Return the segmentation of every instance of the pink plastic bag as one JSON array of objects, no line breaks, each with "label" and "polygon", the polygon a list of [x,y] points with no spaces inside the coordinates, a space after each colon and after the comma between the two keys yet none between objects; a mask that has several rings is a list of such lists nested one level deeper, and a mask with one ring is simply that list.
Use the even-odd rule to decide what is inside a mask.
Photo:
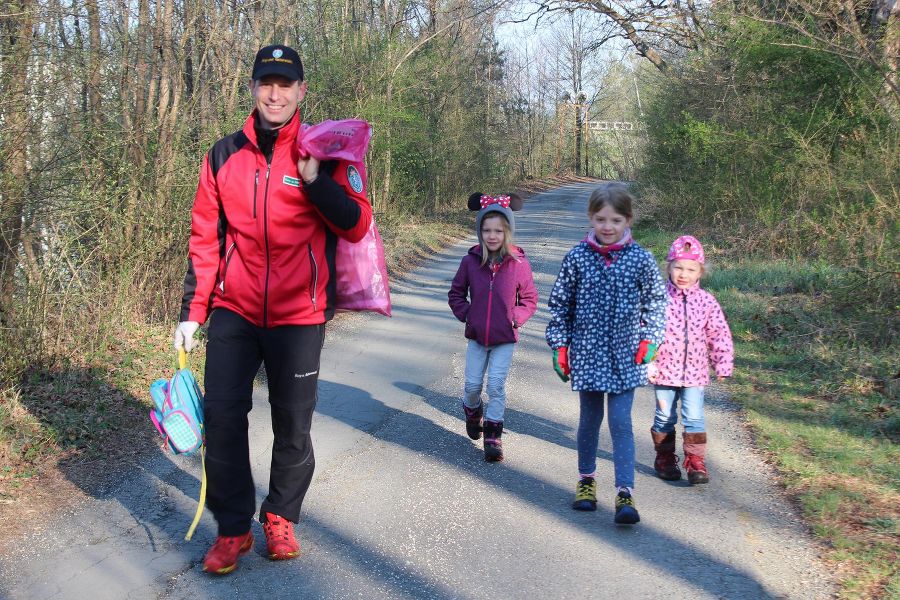
[{"label": "pink plastic bag", "polygon": [[353,162],[364,162],[371,134],[371,127],[367,121],[354,119],[347,119],[338,121],[326,120],[316,125],[303,124],[297,142],[301,157],[312,156],[318,160],[335,159],[341,159]]},{"label": "pink plastic bag", "polygon": [[373,217],[368,231],[361,241],[354,243],[339,238],[336,251],[335,264],[336,289],[335,308],[339,310],[360,311],[372,311],[391,317],[390,291],[382,241]]}]

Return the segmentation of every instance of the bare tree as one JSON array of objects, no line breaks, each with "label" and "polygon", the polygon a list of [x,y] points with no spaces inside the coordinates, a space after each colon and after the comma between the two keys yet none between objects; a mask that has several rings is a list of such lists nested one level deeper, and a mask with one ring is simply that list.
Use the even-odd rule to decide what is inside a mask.
[{"label": "bare tree", "polygon": [[561,12],[573,13],[586,11],[600,15],[615,27],[615,32],[608,33],[594,41],[594,45],[601,45],[613,37],[625,39],[632,45],[639,55],[643,56],[662,72],[668,70],[668,62],[664,56],[664,48],[684,48],[695,49],[704,32],[703,17],[693,1],[683,3],[679,1],[672,2],[647,0],[625,1],[579,0],[542,0],[533,5],[530,17],[536,15],[541,16]]}]

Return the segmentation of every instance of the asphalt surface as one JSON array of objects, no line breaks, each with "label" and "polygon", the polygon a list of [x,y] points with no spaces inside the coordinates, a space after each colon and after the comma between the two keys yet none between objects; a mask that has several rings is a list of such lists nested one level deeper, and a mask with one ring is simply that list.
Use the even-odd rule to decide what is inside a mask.
[{"label": "asphalt surface", "polygon": [[[547,320],[546,301],[563,256],[587,231],[585,208],[591,186],[577,183],[531,198],[517,217],[517,240],[531,260],[540,296],[538,313],[524,328],[509,377],[503,464],[485,464],[479,444],[466,437],[460,406],[466,341],[445,300],[450,281],[473,237],[449,248],[392,286],[394,316],[348,315],[329,325],[320,378],[320,396],[313,428],[317,469],[298,528],[303,554],[297,561],[267,561],[261,525],[254,523],[255,546],[231,576],[213,577],[201,572],[201,560],[215,536],[215,523],[207,511],[191,543],[183,541],[199,492],[199,458],[161,455],[88,496],[67,499],[73,506],[57,522],[30,536],[0,560],[0,597],[8,599],[35,599],[394,598],[463,599],[474,598],[829,598],[834,593],[817,549],[762,458],[753,451],[737,410],[713,387],[707,398],[710,484],[692,487],[686,482],[665,482],[654,477],[650,435],[654,403],[650,388],[638,389],[633,412],[637,451],[635,500],[642,522],[634,527],[614,526],[611,443],[604,424],[598,456],[599,508],[592,514],[570,509],[577,477],[575,439],[578,414],[577,396],[556,378],[542,333]],[[251,449],[259,500],[265,496],[272,435],[263,377],[255,389],[251,425]]]}]

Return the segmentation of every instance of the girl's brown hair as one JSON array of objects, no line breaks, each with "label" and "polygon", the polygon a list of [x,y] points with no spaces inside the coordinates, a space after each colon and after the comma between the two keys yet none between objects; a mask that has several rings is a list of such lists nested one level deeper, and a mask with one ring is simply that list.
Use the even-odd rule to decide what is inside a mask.
[{"label": "girl's brown hair", "polygon": [[[512,255],[513,239],[513,235],[508,221],[502,213],[494,212],[484,216],[481,223],[482,229],[485,222],[495,217],[499,218],[502,227],[504,231],[504,240],[498,252],[502,261],[507,255]],[[486,243],[482,240],[481,244],[482,250],[481,266],[486,265],[490,257],[490,252],[487,247]]]},{"label": "girl's brown hair", "polygon": [[633,198],[625,185],[617,183],[610,183],[597,188],[592,193],[589,199],[588,210],[588,217],[592,216],[606,205],[610,206],[615,212],[629,219],[633,218]]}]

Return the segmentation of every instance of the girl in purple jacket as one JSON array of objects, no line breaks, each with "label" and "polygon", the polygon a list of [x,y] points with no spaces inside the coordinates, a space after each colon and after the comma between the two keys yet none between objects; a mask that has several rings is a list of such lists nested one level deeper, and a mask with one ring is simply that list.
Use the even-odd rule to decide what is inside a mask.
[{"label": "girl in purple jacket", "polygon": [[[455,316],[465,324],[465,337],[469,339],[466,357],[464,397],[463,403],[467,435],[475,441],[484,433],[484,455],[487,462],[504,460],[501,440],[506,400],[505,385],[519,329],[535,312],[538,299],[530,265],[521,248],[512,244],[515,223],[512,211],[521,210],[523,200],[515,194],[493,197],[474,192],[469,198],[469,210],[478,211],[475,227],[479,243],[471,248],[463,258],[448,293],[448,302]],[[481,394],[486,373],[488,404],[482,402]]]},{"label": "girl in purple jacket", "polygon": [[709,479],[705,459],[707,441],[704,411],[704,386],[710,383],[709,368],[713,368],[719,381],[731,375],[733,370],[733,345],[731,332],[722,309],[712,294],[700,288],[699,281],[704,272],[705,254],[700,242],[692,236],[681,236],[673,242],[667,257],[669,280],[667,284],[668,299],[665,340],[659,349],[656,360],[648,366],[648,377],[655,385],[657,404],[651,433],[656,451],[655,469],[659,477],[665,480],[680,480],[681,474],[675,453],[676,441],[677,404],[681,402],[683,433],[684,466],[691,484],[707,483]]}]

